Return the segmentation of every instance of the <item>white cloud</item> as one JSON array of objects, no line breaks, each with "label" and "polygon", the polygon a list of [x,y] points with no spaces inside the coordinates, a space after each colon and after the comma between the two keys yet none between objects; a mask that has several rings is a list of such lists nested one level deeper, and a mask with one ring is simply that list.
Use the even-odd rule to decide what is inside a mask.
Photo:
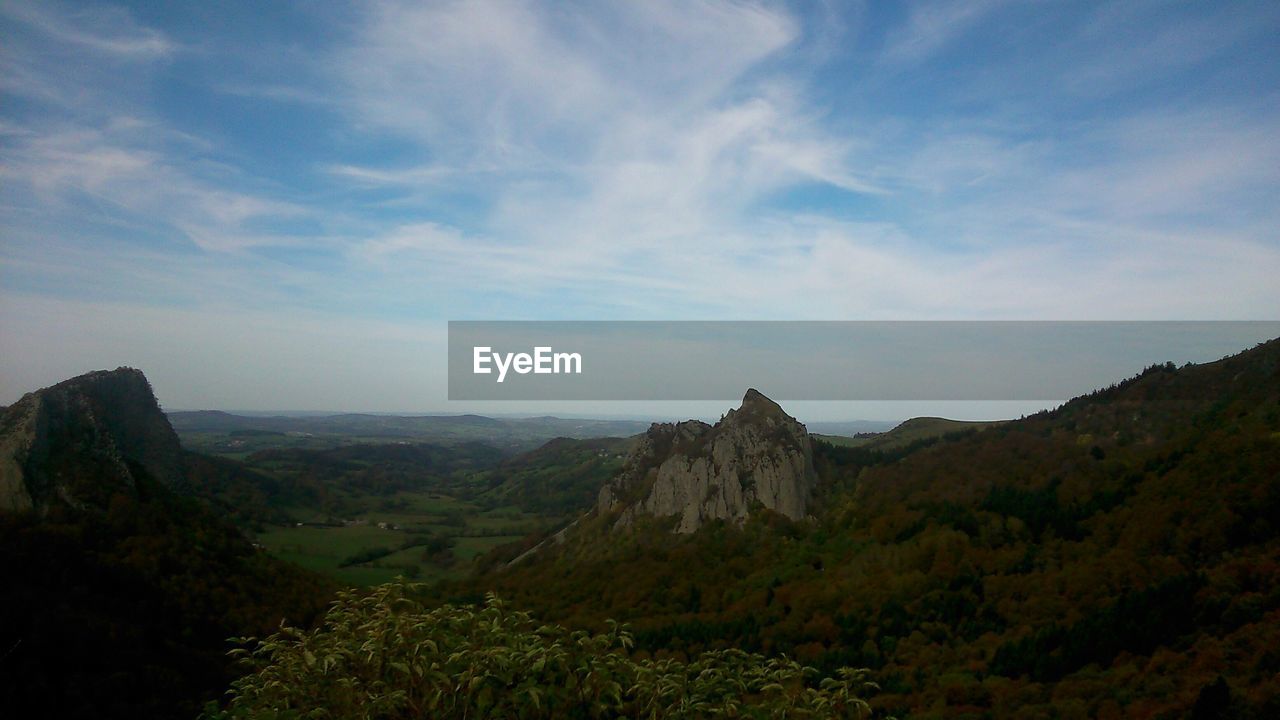
[{"label": "white cloud", "polygon": [[1100,97],[1132,91],[1150,84],[1164,82],[1191,68],[1231,52],[1251,37],[1272,32],[1280,14],[1274,3],[1232,5],[1229,11],[1202,15],[1156,11],[1142,3],[1116,3],[1095,14],[1092,21],[1064,43],[1077,60],[1066,66],[1060,80],[1062,87],[1071,94],[1089,97]]},{"label": "white cloud", "polygon": [[6,23],[5,41],[0,44],[0,90],[13,96],[49,104],[64,113],[82,118],[100,120],[139,100],[140,88],[156,67],[170,60],[180,48],[163,33],[138,24],[127,11],[104,5],[89,7],[19,1],[0,3],[0,19]]},{"label": "white cloud", "polygon": [[790,16],[752,4],[717,2],[663,3],[559,11],[522,3],[487,2],[418,7],[392,3],[381,5],[354,46],[336,60],[350,86],[352,114],[415,139],[439,159],[431,165],[403,168],[337,166],[329,171],[360,183],[398,186],[429,195],[446,185],[482,186],[495,208],[464,243],[455,232],[442,242],[436,226],[413,221],[381,233],[365,249],[432,244],[433,252],[419,259],[449,280],[462,277],[483,287],[526,288],[531,294],[593,287],[644,288],[656,295],[681,290],[699,307],[716,307],[715,289],[685,286],[684,258],[721,263],[729,256],[767,250],[740,227],[752,207],[780,190],[806,183],[825,184],[860,194],[883,191],[847,164],[853,143],[827,134],[800,94],[765,69],[770,58],[796,40],[800,26]]},{"label": "white cloud", "polygon": [[0,173],[10,197],[16,197],[20,189],[30,189],[37,201],[70,214],[85,195],[108,212],[125,212],[154,226],[176,229],[189,241],[209,251],[232,251],[260,245],[279,245],[297,242],[296,237],[253,230],[254,222],[295,218],[312,213],[302,206],[227,189],[220,183],[209,182],[173,160],[163,141],[164,129],[129,120],[104,130],[89,130],[73,126],[60,131],[49,129],[41,135],[27,135],[11,146]]},{"label": "white cloud", "polygon": [[580,142],[590,148],[610,123],[626,117],[677,115],[716,101],[747,70],[792,42],[798,29],[788,16],[751,4],[705,1],[567,7],[490,0],[430,4],[387,2],[379,4],[358,35],[356,44],[340,53],[332,64],[352,92],[351,108],[361,119],[419,139],[452,159],[482,157],[513,166],[550,152],[558,158],[577,157],[565,144]]},{"label": "white cloud", "polygon": [[[1177,112],[1143,113],[1121,119],[1091,134],[1091,139],[1108,149],[1107,158],[1088,168],[1062,173],[1056,189],[1064,203],[1081,210],[1129,220],[1152,216],[1187,216],[1199,213],[1212,213],[1215,223],[1230,221],[1233,207],[1238,207],[1252,189],[1276,187],[1280,180],[1280,123],[1269,117],[1268,102],[1245,110],[1238,108],[1216,108]],[[1271,215],[1275,219],[1278,210],[1273,207]]]},{"label": "white cloud", "polygon": [[234,251],[256,246],[298,243],[299,239],[260,229],[269,224],[313,214],[300,205],[244,189],[253,184],[250,177],[225,163],[204,159],[218,152],[210,142],[173,128],[154,109],[148,83],[180,47],[160,31],[138,24],[126,10],[109,6],[85,7],[17,2],[0,6],[6,18],[26,28],[0,51],[3,90],[41,104],[45,114],[5,124],[10,136],[0,170],[6,208],[46,218],[71,217],[114,223],[126,216],[131,224],[171,237],[179,248],[187,241],[210,251]]},{"label": "white cloud", "polygon": [[53,41],[74,46],[79,50],[123,60],[148,60],[174,52],[178,47],[162,33],[139,25],[122,9],[104,6],[92,7],[69,7],[60,3],[43,2],[37,3],[16,0],[0,5],[0,14],[36,29]]},{"label": "white cloud", "polygon": [[[199,328],[240,350],[235,317],[243,311],[253,340],[294,361],[309,341],[269,323],[251,308],[271,307],[311,328],[334,322],[318,353],[365,323],[411,334],[421,318],[880,319],[997,318],[1049,319],[1265,317],[1280,301],[1276,190],[1280,157],[1274,97],[1186,105],[1133,103],[1059,122],[1056,105],[1007,108],[1005,90],[1026,105],[1073,95],[1068,77],[1091,66],[1083,52],[1060,64],[1053,48],[1020,66],[991,65],[955,86],[928,85],[916,69],[981,30],[998,3],[918,5],[887,39],[878,63],[859,45],[855,73],[841,66],[829,93],[854,99],[835,111],[810,83],[841,48],[814,23],[774,5],[718,1],[579,4],[485,1],[369,4],[312,59],[267,47],[265,57],[288,57],[288,71],[225,79],[210,71],[211,92],[262,109],[302,101],[317,113],[311,176],[260,178],[253,159],[177,127],[147,93],[149,77],[186,50],[117,10],[76,11],[12,5],[34,31],[0,53],[5,91],[53,107],[47,122],[6,115],[0,176],[6,277],[112,299],[102,310],[110,328],[134,306],[162,305],[129,337],[162,363],[164,344],[192,342],[165,322]],[[1102,96],[1131,86],[1186,39],[1158,33],[1126,56],[1138,70],[1115,73]],[[960,109],[926,96],[897,109],[876,107],[877,91],[905,78],[944,95],[974,93]],[[95,219],[165,240],[129,245],[107,234],[61,237],[55,223]],[[107,360],[121,345],[94,333],[75,351]],[[80,304],[75,325],[48,338],[52,346],[68,346],[93,310]],[[1115,33],[1067,38],[1069,48],[1102,49]],[[1228,51],[1217,35],[1181,69]],[[346,368],[334,377],[360,384]]]},{"label": "white cloud", "polygon": [[[1123,119],[1059,138],[1046,138],[1014,123],[848,122],[837,137],[791,77],[785,83],[766,70],[771,54],[796,41],[795,21],[754,8],[748,16],[700,14],[673,20],[680,8],[665,5],[661,22],[640,23],[668,53],[654,61],[638,39],[613,35],[613,17],[574,15],[552,19],[528,4],[490,4],[417,11],[389,4],[368,29],[357,76],[394,78],[406,66],[413,81],[379,91],[376,81],[355,91],[360,107],[384,108],[366,117],[410,134],[404,117],[424,117],[415,137],[448,160],[411,169],[337,168],[352,180],[417,188],[428,195],[447,183],[484,183],[495,203],[485,221],[465,233],[415,221],[381,232],[368,248],[429,248],[396,261],[462,286],[538,298],[549,293],[605,294],[591,310],[685,317],[1201,317],[1205,302],[1222,309],[1221,293],[1233,288],[1232,312],[1250,313],[1274,293],[1248,280],[1257,264],[1222,262],[1217,276],[1193,291],[1184,286],[1201,272],[1201,253],[1223,238],[1199,243],[1158,226],[1134,226],[1135,212],[1194,207],[1230,174],[1248,185],[1267,164],[1268,151],[1246,160],[1225,145],[1267,147],[1264,125],[1228,140],[1154,118]],[[941,3],[918,8],[884,53],[893,62],[919,62],[992,13],[998,4],[962,5]],[[885,202],[892,217],[875,223],[852,223],[765,210],[770,197],[809,184],[826,185]],[[1254,235],[1231,238],[1252,262],[1274,266],[1276,256]],[[707,46],[726,59],[689,80],[672,68],[701,68]],[[1077,149],[1115,146],[1114,163]],[[478,29],[481,15],[498,28],[491,37]],[[558,98],[544,107],[533,100],[544,94]],[[1134,292],[1116,291],[1127,275]]]},{"label": "white cloud", "polygon": [[888,35],[882,55],[884,61],[893,65],[908,65],[922,62],[943,49],[952,41],[972,29],[975,24],[1008,2],[1008,0],[934,0],[912,4],[905,24]]}]

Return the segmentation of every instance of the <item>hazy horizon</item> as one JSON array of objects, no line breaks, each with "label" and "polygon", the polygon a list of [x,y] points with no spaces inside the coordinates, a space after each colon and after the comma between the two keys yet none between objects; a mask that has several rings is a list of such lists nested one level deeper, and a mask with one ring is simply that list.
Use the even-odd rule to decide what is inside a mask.
[{"label": "hazy horizon", "polygon": [[[478,405],[438,411],[428,410],[375,411],[353,409],[343,410],[292,410],[272,409],[260,410],[207,408],[162,407],[163,412],[221,412],[249,417],[317,417],[352,414],[398,417],[439,417],[474,415],[496,418],[523,419],[548,416],[565,419],[670,422],[692,419],[714,422],[729,409],[737,407],[739,402],[733,401],[719,405],[710,402],[688,403],[673,402],[595,403],[602,406],[637,405],[651,410],[618,411],[577,409],[568,406],[582,404],[554,403],[547,410],[489,409]],[[959,420],[996,420],[1013,419],[1060,405],[1064,401],[990,401],[984,402],[944,401],[940,402],[914,401],[868,403],[850,402],[781,401],[782,408],[803,423],[839,424],[900,422],[916,417],[942,417]],[[543,408],[547,404],[511,402],[493,405],[536,405]],[[672,406],[687,410],[683,412],[673,410]]]}]

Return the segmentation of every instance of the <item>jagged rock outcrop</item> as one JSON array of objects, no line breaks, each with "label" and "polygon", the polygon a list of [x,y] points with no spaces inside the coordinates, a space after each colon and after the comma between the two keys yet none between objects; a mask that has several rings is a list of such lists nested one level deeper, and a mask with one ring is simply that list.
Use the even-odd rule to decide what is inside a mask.
[{"label": "jagged rock outcrop", "polygon": [[714,518],[742,523],[757,504],[797,520],[805,516],[815,481],[811,447],[806,427],[765,396],[753,389],[747,392],[739,409],[731,411],[715,426],[693,420],[677,423],[654,423],[628,457],[621,472],[600,491],[597,504],[598,514],[620,513],[614,527],[626,527],[639,515],[677,516],[676,533],[691,533]]},{"label": "jagged rock outcrop", "polygon": [[79,508],[105,506],[115,492],[137,495],[147,480],[171,487],[183,481],[183,464],[181,444],[158,404],[143,373],[133,368],[112,370],[92,372],[29,394],[0,413],[0,511],[44,513],[51,504],[59,502]]}]

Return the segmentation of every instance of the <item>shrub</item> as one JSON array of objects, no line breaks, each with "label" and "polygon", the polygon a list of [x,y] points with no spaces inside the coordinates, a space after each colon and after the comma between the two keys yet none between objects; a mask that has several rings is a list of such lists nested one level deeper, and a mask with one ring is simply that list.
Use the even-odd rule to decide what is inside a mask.
[{"label": "shrub", "polygon": [[536,623],[527,613],[510,611],[491,594],[483,607],[447,606],[428,611],[410,597],[412,587],[398,581],[364,591],[341,592],[321,627],[308,632],[288,626],[262,641],[236,640],[254,645],[252,650],[235,650],[251,671],[233,683],[226,709],[209,708],[205,719],[256,718],[696,718],[708,717],[787,718],[866,717],[870,710],[859,694],[874,689],[864,670],[842,669],[836,677],[813,682],[816,671],[786,658],[768,658],[735,650],[708,652],[687,663],[671,660],[635,660],[626,655],[633,637],[612,621],[608,632],[596,634]]}]

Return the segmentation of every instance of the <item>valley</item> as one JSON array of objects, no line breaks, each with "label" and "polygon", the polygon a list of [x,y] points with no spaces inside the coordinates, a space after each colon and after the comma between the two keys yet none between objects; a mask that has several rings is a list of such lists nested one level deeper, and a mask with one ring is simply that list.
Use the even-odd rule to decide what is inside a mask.
[{"label": "valley", "polygon": [[[379,418],[396,432],[370,436],[369,420],[305,419],[312,428],[330,427],[316,447],[300,447],[281,431],[215,415],[166,423],[139,372],[93,373],[28,396],[4,411],[6,542],[27,592],[18,599],[36,617],[45,593],[64,593],[79,608],[97,597],[117,598],[83,617],[92,648],[127,627],[153,633],[122,610],[135,595],[159,609],[153,621],[188,627],[187,644],[155,646],[139,672],[158,674],[153,658],[193,653],[205,668],[173,692],[205,699],[234,672],[215,660],[227,637],[295,624],[257,642],[279,649],[234,681],[232,700],[209,717],[260,717],[281,703],[311,703],[305,684],[282,696],[267,679],[290,664],[310,683],[308,645],[277,645],[293,634],[341,644],[344,624],[396,617],[385,601],[423,618],[508,624],[486,652],[507,652],[535,618],[590,644],[582,663],[612,663],[633,682],[600,716],[627,715],[652,691],[642,678],[725,662],[747,674],[771,662],[797,663],[789,703],[832,702],[823,691],[856,692],[855,712],[876,717],[1176,717],[1208,707],[1219,717],[1262,718],[1280,706],[1276,648],[1280,638],[1280,340],[1213,363],[1178,368],[1166,363],[1032,417],[995,424],[916,418],[880,434],[813,435],[781,406],[753,389],[717,423],[657,423],[632,436],[512,440],[510,427],[468,417],[467,432],[436,441],[397,434],[420,419]],[[4,636],[21,647],[59,634],[50,615],[28,631],[11,625]],[[77,579],[111,577],[122,569],[137,580],[84,592]],[[48,584],[40,568],[53,556],[77,571]],[[38,676],[55,658],[23,652],[20,663]],[[115,698],[128,713],[155,699],[144,693]],[[98,689],[107,687],[84,655],[75,657]],[[241,595],[255,583],[270,591],[268,604]],[[82,537],[96,552],[75,557],[70,537]],[[337,590],[340,603],[323,617],[317,611]],[[563,427],[557,419],[539,418],[540,433]],[[253,449],[229,445],[252,436]]]},{"label": "valley", "polygon": [[[334,428],[368,429],[316,417],[309,425],[329,427],[319,448],[300,448],[284,434],[256,434],[254,452],[223,452],[211,459],[189,450],[187,467],[200,469],[196,492],[237,518],[254,542],[272,555],[346,583],[364,586],[386,582],[398,576],[425,582],[460,578],[472,572],[476,559],[503,545],[512,545],[557,529],[592,503],[599,486],[620,467],[627,438],[553,439],[537,449],[514,454],[498,449],[509,437],[504,424],[491,425],[490,435],[474,428],[484,426],[474,417],[465,422],[475,439],[433,443],[402,439],[404,434],[381,436],[381,442],[368,442],[366,436],[347,437]],[[229,447],[246,429],[233,426],[212,430],[206,425],[193,428],[190,419],[178,422],[179,438],[189,448]],[[534,421],[540,432],[566,428],[559,419],[545,418]],[[379,422],[393,428],[414,427],[414,419],[386,418]],[[605,422],[602,428],[630,426]],[[593,422],[574,427],[597,427]]]},{"label": "valley", "polygon": [[[392,497],[390,509],[359,513],[347,519],[328,518],[269,529],[254,536],[254,541],[274,556],[327,575],[347,584],[366,586],[387,582],[398,576],[425,581],[462,577],[470,571],[475,559],[500,545],[517,542],[544,526],[548,519],[509,508],[486,511],[476,505],[433,493],[399,493]],[[305,508],[297,513],[298,518],[307,515]]]}]

